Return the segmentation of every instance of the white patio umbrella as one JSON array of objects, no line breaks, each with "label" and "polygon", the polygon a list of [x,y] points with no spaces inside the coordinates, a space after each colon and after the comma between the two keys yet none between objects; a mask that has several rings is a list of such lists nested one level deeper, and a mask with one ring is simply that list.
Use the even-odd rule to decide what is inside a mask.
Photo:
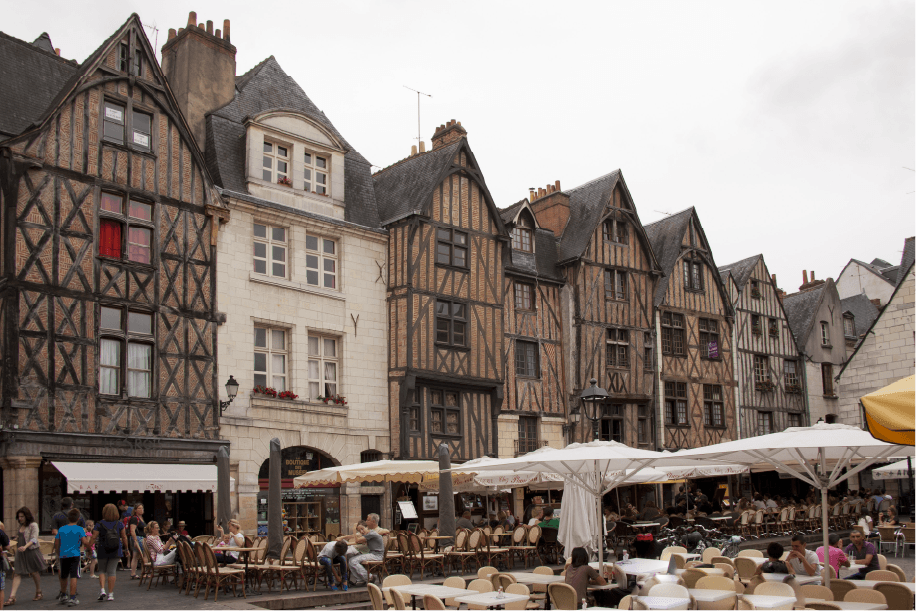
[{"label": "white patio umbrella", "polygon": [[439,474],[439,464],[435,461],[413,460],[382,460],[327,468],[309,472],[294,478],[294,487],[298,488],[319,484],[338,484],[352,482],[399,482],[418,483],[423,480],[424,475]]},{"label": "white patio umbrella", "polygon": [[[827,491],[876,462],[907,455],[913,451],[907,446],[889,444],[878,440],[865,431],[849,425],[820,423],[810,427],[792,427],[781,432],[677,452],[671,458],[708,460],[713,459],[745,465],[752,471],[776,470],[789,473],[820,490],[822,498],[822,524],[824,549],[828,549],[828,518]],[[829,586],[829,571],[823,571],[824,583]]]},{"label": "white patio umbrella", "polygon": [[904,458],[903,460],[887,465],[872,470],[872,477],[877,480],[906,479],[910,477],[910,460]]}]

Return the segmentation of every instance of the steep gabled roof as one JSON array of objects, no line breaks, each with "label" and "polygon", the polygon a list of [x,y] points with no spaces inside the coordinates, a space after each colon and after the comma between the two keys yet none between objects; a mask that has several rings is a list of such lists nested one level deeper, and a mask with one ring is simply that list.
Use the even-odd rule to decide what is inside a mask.
[{"label": "steep gabled roof", "polygon": [[44,31],[39,37],[34,40],[31,44],[49,53],[53,53],[56,55],[55,49],[48,33]]},{"label": "steep gabled roof", "polygon": [[879,258],[874,258],[869,264],[880,269],[881,269],[893,266],[891,263]]},{"label": "steep gabled roof", "polygon": [[898,268],[898,272],[895,287],[898,287],[905,278],[909,270],[913,266],[914,260],[914,237],[910,237],[905,240],[904,249],[902,255],[900,264]]},{"label": "steep gabled roof", "polygon": [[509,223],[513,222],[519,210],[523,205],[528,204],[528,199],[526,198],[505,208],[500,209],[499,213],[504,223]]},{"label": "steep gabled roof", "polygon": [[761,253],[731,264],[718,267],[720,275],[724,278],[727,273],[731,275],[739,289],[743,289],[759,259],[763,258]]},{"label": "steep gabled roof", "polygon": [[371,179],[371,167],[368,161],[348,143],[326,116],[309,98],[295,80],[285,72],[274,57],[270,56],[243,75],[236,78],[236,94],[234,100],[206,116],[207,166],[217,184],[227,191],[246,194],[246,119],[272,110],[285,110],[301,114],[327,129],[341,145],[345,151],[344,175],[345,219],[357,225],[376,228],[380,226],[377,205]]},{"label": "steep gabled roof", "polygon": [[563,190],[569,197],[569,218],[561,239],[559,256],[561,261],[566,261],[581,256],[587,247],[593,232],[603,214],[616,186],[621,178],[621,173],[618,169],[572,189]]},{"label": "steep gabled roof", "polygon": [[[896,267],[892,267],[883,269],[879,268],[872,264],[852,258],[842,270],[839,277],[842,278],[847,267],[851,264],[856,264],[877,276],[881,279],[891,284],[895,284],[892,278],[896,277]],[[885,272],[891,272],[889,274]]]},{"label": "steep gabled roof", "polygon": [[56,55],[53,49],[43,43],[44,34],[32,44],[0,32],[0,107],[0,141],[21,133],[40,118],[68,80],[77,72],[79,65],[74,61],[66,60]]},{"label": "steep gabled roof", "polygon": [[654,300],[656,307],[663,301],[667,290],[668,280],[681,253],[681,246],[684,234],[687,229],[690,219],[694,216],[695,210],[691,207],[645,226],[645,230],[664,276],[658,283]]},{"label": "steep gabled roof", "polygon": [[799,350],[803,349],[813,324],[816,315],[824,296],[827,284],[825,283],[814,288],[786,296],[783,300],[783,306],[792,332]]},{"label": "steep gabled roof", "polygon": [[853,315],[855,323],[856,333],[858,337],[864,330],[870,327],[875,319],[879,315],[880,311],[868,298],[865,294],[859,294],[841,300],[841,309],[843,313],[849,312]]},{"label": "steep gabled roof", "polygon": [[442,179],[444,170],[450,165],[455,154],[462,144],[463,139],[444,146],[407,158],[372,175],[382,225],[389,223],[413,214],[419,214]]}]

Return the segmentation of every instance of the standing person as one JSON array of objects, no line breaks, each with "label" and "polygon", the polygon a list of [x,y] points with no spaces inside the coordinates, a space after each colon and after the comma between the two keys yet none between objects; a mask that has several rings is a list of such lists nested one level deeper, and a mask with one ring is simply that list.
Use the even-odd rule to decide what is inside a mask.
[{"label": "standing person", "polygon": [[119,518],[119,511],[115,505],[109,503],[104,506],[102,512],[102,519],[94,527],[91,543],[97,548],[98,566],[98,572],[100,583],[100,591],[97,601],[107,600],[114,601],[113,591],[115,584],[117,567],[125,552],[128,548],[127,529]]},{"label": "standing person", "polygon": [[[73,508],[73,499],[70,497],[63,497],[60,502],[61,510],[52,516],[52,525],[51,534],[56,536],[59,529],[69,524],[68,519],[68,514],[71,508]],[[77,524],[82,527],[85,527],[85,522],[81,514]]]},{"label": "standing person", "polygon": [[[842,541],[837,533],[830,533],[828,537],[828,546],[829,564],[834,568],[835,576],[838,579],[840,567],[849,567],[850,563],[847,557],[841,548],[842,546]],[[820,546],[816,550],[817,559],[821,562],[828,562],[825,560],[824,547]]]},{"label": "standing person", "polygon": [[141,554],[140,546],[145,537],[146,523],[143,519],[144,509],[143,504],[137,504],[133,510],[132,515],[128,522],[129,531],[128,536],[130,544],[129,548],[130,554],[130,579],[140,579],[136,572]]},{"label": "standing person", "polygon": [[[79,509],[71,508],[67,514],[68,524],[57,529],[54,542],[54,547],[60,560],[60,571],[59,575],[60,591],[57,600],[62,604],[66,603],[70,606],[75,606],[79,604],[77,597],[77,584],[80,577],[80,549],[83,544],[89,544],[90,538],[86,533],[85,527],[78,525],[81,515]],[[67,591],[69,581],[69,596]]]},{"label": "standing person", "polygon": [[817,556],[813,551],[806,549],[806,543],[801,535],[797,534],[791,538],[791,544],[792,550],[787,556],[786,561],[791,568],[794,574],[812,576],[819,575],[821,570]]},{"label": "standing person", "polygon": [[10,540],[8,536],[5,532],[5,525],[0,521],[0,611],[3,609],[3,596],[5,588],[5,579],[6,573],[11,569],[7,558],[7,554],[10,544]]},{"label": "standing person", "polygon": [[338,540],[327,543],[318,554],[317,562],[325,568],[328,587],[333,591],[337,591],[338,587],[335,583],[333,568],[333,564],[339,564],[341,576],[341,589],[348,592],[348,579],[346,554],[348,550],[348,546],[345,540]]},{"label": "standing person", "polygon": [[875,547],[872,543],[866,541],[864,534],[854,529],[850,534],[851,543],[842,551],[849,557],[859,561],[857,564],[866,565],[857,572],[844,578],[847,579],[860,580],[867,579],[866,575],[871,571],[879,569],[878,553]]},{"label": "standing person", "polygon": [[378,527],[379,518],[378,514],[372,513],[366,517],[366,523],[367,531],[361,536],[356,538],[356,544],[364,544],[368,547],[368,552],[352,557],[349,563],[351,575],[355,586],[359,587],[365,585],[369,582],[369,577],[367,569],[363,566],[363,562],[371,560],[377,561],[382,559],[384,548],[384,543],[382,538],[376,530]]},{"label": "standing person", "polygon": [[17,513],[18,528],[17,547],[15,557],[15,571],[10,598],[5,602],[7,606],[14,604],[16,600],[16,595],[23,575],[30,575],[34,581],[36,593],[33,601],[43,600],[40,580],[41,574],[47,567],[38,542],[39,529],[29,508],[23,506]]},{"label": "standing person", "polygon": [[160,538],[159,525],[155,520],[148,523],[146,530],[147,535],[145,541],[147,551],[154,566],[168,565],[174,563],[178,548],[172,549],[175,545],[176,534],[169,538],[168,542],[165,545]]},{"label": "standing person", "polygon": [[576,591],[577,609],[582,608],[581,603],[586,600],[588,585],[604,585],[608,582],[595,569],[589,566],[588,561],[588,554],[584,547],[577,547],[572,550],[571,557],[571,563],[566,570],[565,583],[571,586]]},{"label": "standing person", "polygon": [[[86,547],[86,551],[87,563],[90,574],[90,579],[95,579],[95,569],[97,562],[97,556],[94,543],[89,543]],[[90,537],[94,528],[94,520],[86,520],[85,534]]]}]

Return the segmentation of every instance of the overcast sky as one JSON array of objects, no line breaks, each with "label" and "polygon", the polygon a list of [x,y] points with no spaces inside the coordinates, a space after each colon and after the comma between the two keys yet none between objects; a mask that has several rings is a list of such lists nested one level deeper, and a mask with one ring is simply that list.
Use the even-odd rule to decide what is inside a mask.
[{"label": "overcast sky", "polygon": [[427,144],[436,126],[453,118],[462,122],[497,206],[504,207],[526,196],[528,188],[559,180],[566,189],[621,168],[644,224],[695,205],[719,266],[762,252],[780,286],[792,293],[801,282],[801,269],[815,270],[818,278],[837,276],[849,258],[881,258],[899,264],[904,238],[914,234],[914,149],[914,55],[914,2],[815,1],[717,2],[332,2],[82,2],[42,0],[5,11],[0,29],[28,41],[47,31],[64,56],[82,61],[135,10],[147,26],[157,26],[160,48],[170,27],[184,27],[190,9],[219,26],[229,18],[239,75],[272,54],[353,145],[380,168],[407,156],[417,137],[417,98],[405,85],[433,95],[422,99],[421,132]]}]

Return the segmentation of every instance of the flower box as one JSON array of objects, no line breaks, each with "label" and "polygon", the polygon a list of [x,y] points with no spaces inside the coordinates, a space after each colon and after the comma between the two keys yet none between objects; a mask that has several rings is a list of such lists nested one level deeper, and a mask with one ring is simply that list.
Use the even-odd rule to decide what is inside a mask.
[{"label": "flower box", "polygon": [[278,392],[275,388],[257,385],[252,390],[252,394],[262,394],[269,397],[287,400],[294,400],[298,398],[298,395],[289,390]]},{"label": "flower box", "polygon": [[800,384],[787,384],[785,388],[785,392],[791,394],[802,394],[802,389]]},{"label": "flower box", "polygon": [[762,392],[771,392],[775,389],[775,385],[770,381],[765,381],[761,382],[755,382],[755,390]]},{"label": "flower box", "polygon": [[289,178],[284,176],[280,176],[277,181],[277,185],[278,184],[282,186],[291,187],[293,186],[292,180]]},{"label": "flower box", "polygon": [[334,404],[341,405],[347,405],[346,397],[338,395],[331,395],[326,397],[322,396],[317,397],[316,399],[325,403],[326,404],[333,402]]},{"label": "flower box", "polygon": [[752,327],[752,333],[755,335],[762,335],[762,331],[760,327],[754,326],[756,327]]},{"label": "flower box", "polygon": [[759,289],[752,289],[751,292],[751,297],[757,299],[761,298],[761,293]]}]

